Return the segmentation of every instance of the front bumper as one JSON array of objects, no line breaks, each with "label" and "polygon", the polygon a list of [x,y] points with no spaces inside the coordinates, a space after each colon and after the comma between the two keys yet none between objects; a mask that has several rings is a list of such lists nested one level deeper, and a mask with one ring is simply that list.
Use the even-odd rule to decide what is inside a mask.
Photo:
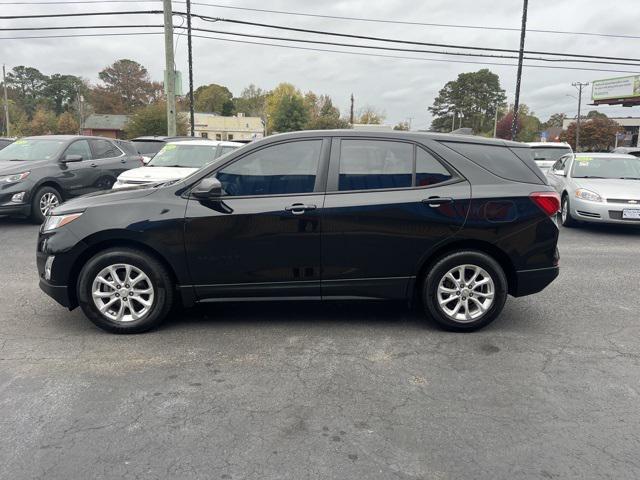
[{"label": "front bumper", "polygon": [[640,225],[640,219],[622,219],[623,209],[631,209],[640,210],[640,199],[638,204],[629,204],[606,202],[594,202],[581,199],[574,196],[570,200],[571,209],[571,213],[574,219],[584,222],[597,223],[633,224]]},{"label": "front bumper", "polygon": [[0,205],[0,215],[12,215],[29,216],[31,213],[31,205],[23,203],[8,203]]},{"label": "front bumper", "polygon": [[65,285],[55,285],[47,281],[41,277],[40,280],[39,285],[42,291],[48,295],[61,305],[70,309],[72,309],[72,302],[69,296],[69,288]]}]

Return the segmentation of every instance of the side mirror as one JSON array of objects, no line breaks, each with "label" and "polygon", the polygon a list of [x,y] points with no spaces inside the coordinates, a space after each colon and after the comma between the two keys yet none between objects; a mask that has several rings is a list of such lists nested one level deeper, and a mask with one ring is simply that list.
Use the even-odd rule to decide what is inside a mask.
[{"label": "side mirror", "polygon": [[143,165],[146,165],[151,161],[152,157],[146,156],[142,156],[142,161]]},{"label": "side mirror", "polygon": [[210,200],[219,199],[222,195],[223,188],[221,182],[217,178],[213,177],[209,177],[202,180],[191,192],[194,197],[201,199],[206,199]]},{"label": "side mirror", "polygon": [[81,162],[83,159],[82,155],[72,154],[68,154],[63,157],[61,161],[64,163]]},{"label": "side mirror", "polygon": [[556,175],[565,177],[566,175],[565,171],[563,170],[558,170],[554,172]]}]

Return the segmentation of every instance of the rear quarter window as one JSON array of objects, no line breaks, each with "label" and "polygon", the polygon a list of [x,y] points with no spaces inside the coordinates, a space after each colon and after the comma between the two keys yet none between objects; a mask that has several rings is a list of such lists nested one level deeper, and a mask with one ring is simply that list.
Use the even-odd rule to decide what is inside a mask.
[{"label": "rear quarter window", "polygon": [[521,150],[527,150],[529,148],[515,149],[522,155],[518,155],[508,147],[504,146],[477,144],[450,142],[440,142],[444,145],[467,158],[473,162],[497,176],[506,179],[519,182],[539,184],[545,183],[541,172],[537,173],[538,168],[535,164],[531,167],[527,164],[533,161],[531,156],[525,152],[519,152]]}]

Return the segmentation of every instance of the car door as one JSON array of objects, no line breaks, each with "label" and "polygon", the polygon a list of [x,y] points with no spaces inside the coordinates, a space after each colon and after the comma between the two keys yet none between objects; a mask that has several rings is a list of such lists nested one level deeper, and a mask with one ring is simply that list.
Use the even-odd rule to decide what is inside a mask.
[{"label": "car door", "polygon": [[224,194],[221,201],[213,204],[190,197],[187,207],[185,226],[185,245],[187,260],[196,294],[199,299],[289,297],[320,298],[320,256],[321,214],[324,196],[324,183],[329,141],[321,138],[300,139],[258,147],[222,165],[213,173],[222,184]]},{"label": "car door", "polygon": [[464,223],[469,208],[470,184],[423,146],[411,142],[377,138],[346,137],[333,140],[326,197],[322,215],[322,297],[404,298],[416,274],[417,267],[432,248],[458,231]]},{"label": "car door", "polygon": [[[89,143],[87,139],[80,139],[72,142],[61,155],[60,172],[57,179],[64,189],[64,195],[69,196],[78,196],[94,191],[92,186],[95,181],[95,170],[92,152]],[[63,160],[67,155],[78,155],[82,157],[82,161],[65,163]]]},{"label": "car door", "polygon": [[92,165],[96,170],[94,177],[93,190],[103,190],[111,188],[120,174],[130,168],[127,164],[128,156],[110,140],[104,139],[91,139],[90,143],[93,154],[94,161]]}]

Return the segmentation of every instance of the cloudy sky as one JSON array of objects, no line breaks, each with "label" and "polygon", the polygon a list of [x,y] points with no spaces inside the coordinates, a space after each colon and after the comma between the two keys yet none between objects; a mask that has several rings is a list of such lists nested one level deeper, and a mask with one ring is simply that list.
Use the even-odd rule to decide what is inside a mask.
[{"label": "cloudy sky", "polygon": [[[291,82],[302,90],[330,94],[342,112],[347,113],[350,93],[354,92],[357,108],[368,104],[385,111],[390,125],[411,118],[413,128],[427,128],[431,118],[427,109],[442,86],[460,73],[485,68],[482,64],[454,63],[441,55],[377,51],[378,54],[416,58],[391,58],[302,50],[201,38],[194,38],[194,85],[213,83],[225,84],[236,96],[250,82],[268,90],[283,81]],[[522,2],[518,0],[319,0],[312,1],[265,0],[193,0],[193,12],[212,16],[305,28],[418,41],[517,49],[519,45],[519,32],[370,22],[297,16],[221,8],[225,5],[315,14],[416,22],[515,28],[520,26]],[[0,32],[0,61],[10,68],[17,65],[34,66],[46,74],[65,73],[81,76],[95,83],[98,71],[120,58],[129,58],[146,65],[153,79],[162,80],[164,64],[164,41],[162,35],[26,39],[6,39],[18,36],[88,33],[76,30],[63,32]],[[574,31],[636,36],[639,17],[638,0],[618,0],[614,3],[595,0],[529,0],[529,29]],[[562,112],[574,117],[578,105],[571,82],[630,75],[623,72],[547,69],[528,66],[524,70],[521,99],[544,121],[551,113]],[[640,39],[529,32],[526,43],[526,49],[640,58]],[[99,2],[91,1],[61,4],[70,0],[13,2],[0,0],[0,15],[161,9],[161,2]],[[156,24],[162,23],[162,15],[27,20],[0,20],[0,27]],[[215,24],[194,20],[194,26],[218,30],[298,38],[318,38],[313,35],[219,22]],[[511,65],[485,65],[499,75],[511,103],[514,95],[516,67]],[[186,37],[177,39],[176,65],[184,74],[186,92],[187,65]],[[640,116],[640,108],[603,107],[599,110],[611,116]],[[640,67],[584,65],[582,67],[640,72]],[[364,41],[323,37],[323,40],[353,43],[373,43]],[[488,62],[514,64],[513,60],[487,59]],[[184,10],[184,3],[174,1],[174,10]],[[139,29],[117,29],[110,32],[143,31]],[[354,48],[316,47],[346,51]],[[560,62],[559,66],[581,66]],[[464,61],[486,61],[460,58]],[[589,101],[590,89],[584,97]]]}]

